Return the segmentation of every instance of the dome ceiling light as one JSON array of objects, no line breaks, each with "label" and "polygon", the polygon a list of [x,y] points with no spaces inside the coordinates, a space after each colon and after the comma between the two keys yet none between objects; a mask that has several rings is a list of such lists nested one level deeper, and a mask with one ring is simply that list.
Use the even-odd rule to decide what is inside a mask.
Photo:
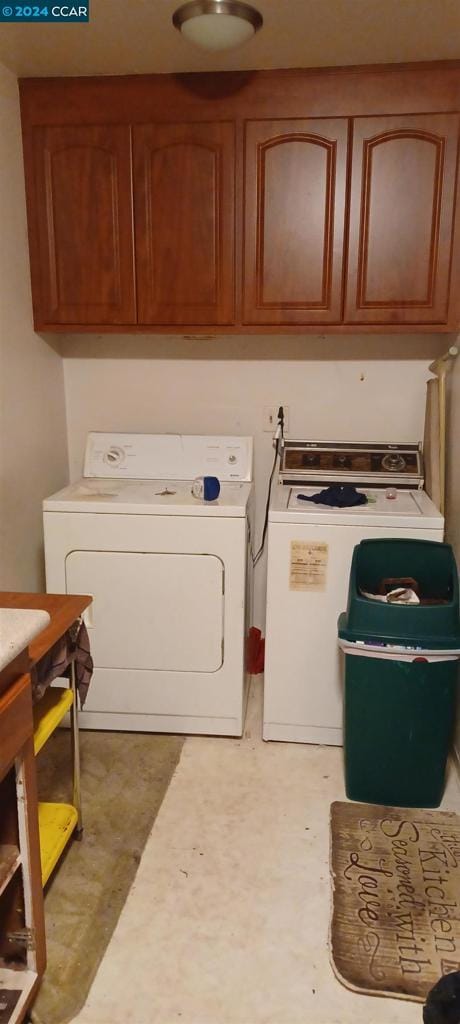
[{"label": "dome ceiling light", "polygon": [[210,51],[220,51],[234,49],[249,40],[262,27],[263,19],[260,13],[253,7],[239,0],[192,0],[175,10],[172,20],[174,25],[186,39],[201,48]]}]

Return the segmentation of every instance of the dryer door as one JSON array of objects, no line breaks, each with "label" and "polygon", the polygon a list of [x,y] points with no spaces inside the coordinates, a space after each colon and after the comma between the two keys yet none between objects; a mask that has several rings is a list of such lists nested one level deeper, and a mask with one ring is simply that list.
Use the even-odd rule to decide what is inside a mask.
[{"label": "dryer door", "polygon": [[98,551],[72,551],[66,558],[66,592],[93,595],[90,641],[95,664],[100,668],[154,669],[163,671],[213,673],[221,667],[223,660],[223,563],[215,555]]}]

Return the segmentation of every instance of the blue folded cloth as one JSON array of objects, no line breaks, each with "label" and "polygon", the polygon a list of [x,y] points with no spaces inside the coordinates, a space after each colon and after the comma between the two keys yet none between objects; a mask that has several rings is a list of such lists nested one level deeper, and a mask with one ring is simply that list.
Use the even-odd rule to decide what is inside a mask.
[{"label": "blue folded cloth", "polygon": [[306,501],[333,507],[344,508],[367,504],[368,500],[366,494],[357,491],[355,486],[347,484],[343,485],[333,485],[316,494],[309,496],[301,493],[297,495],[298,500]]}]

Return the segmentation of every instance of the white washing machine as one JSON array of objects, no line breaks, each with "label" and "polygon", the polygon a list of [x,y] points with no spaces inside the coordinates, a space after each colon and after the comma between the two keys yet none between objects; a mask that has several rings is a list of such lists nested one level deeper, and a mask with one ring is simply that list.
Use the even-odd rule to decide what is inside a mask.
[{"label": "white washing machine", "polygon": [[[86,618],[95,670],[80,722],[83,728],[233,735],[242,734],[248,680],[245,669],[245,639],[251,614],[252,564],[249,553],[249,523],[252,512],[252,438],[90,433],[87,440],[83,479],[46,499],[43,505],[47,591],[93,595],[93,603]],[[221,482],[220,496],[212,502],[193,497],[190,482],[201,475],[216,476]]]},{"label": "white washing machine", "polygon": [[[342,658],[337,641],[337,618],[346,606],[353,547],[363,539],[386,537],[411,537],[439,541],[443,539],[444,519],[424,491],[421,452],[417,445],[306,442],[286,441],[281,453],[279,482],[273,491],[269,509],[267,603],[263,729],[263,739],[334,745],[342,744]],[[367,495],[368,503],[349,508],[335,508],[305,501],[299,495],[313,496],[326,486],[351,482]]]}]

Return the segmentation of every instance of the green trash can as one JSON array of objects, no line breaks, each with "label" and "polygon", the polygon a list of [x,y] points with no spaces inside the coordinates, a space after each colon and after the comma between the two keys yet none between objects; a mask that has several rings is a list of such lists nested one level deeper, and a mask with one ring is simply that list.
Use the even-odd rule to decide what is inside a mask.
[{"label": "green trash can", "polygon": [[[377,804],[413,807],[438,807],[443,795],[446,764],[454,719],[460,646],[459,593],[457,568],[451,545],[422,540],[384,539],[363,541],[355,547],[351,568],[347,611],[339,617],[339,643],[345,655],[344,732],[346,793],[349,799]],[[421,603],[404,605],[381,600],[386,591],[402,579],[415,582]]]}]

